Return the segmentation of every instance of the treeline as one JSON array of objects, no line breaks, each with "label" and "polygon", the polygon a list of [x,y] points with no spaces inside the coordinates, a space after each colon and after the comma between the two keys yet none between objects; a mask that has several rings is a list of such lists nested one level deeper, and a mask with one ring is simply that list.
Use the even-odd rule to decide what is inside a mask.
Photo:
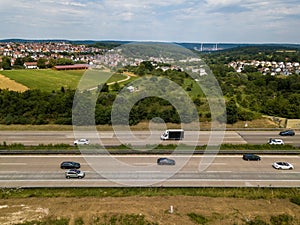
[{"label": "treeline", "polygon": [[[16,58],[16,59],[13,66],[12,67],[11,58],[6,56],[4,57],[2,57],[2,62],[0,62],[0,68],[5,69],[3,70],[19,69],[23,69],[25,68],[24,63],[28,62],[37,62],[37,67],[41,69],[50,68],[51,68],[57,65],[71,65],[75,64],[73,60],[69,58],[60,58],[56,59],[54,58],[50,58],[49,60],[44,58],[40,58],[36,61],[32,58],[30,57]],[[86,63],[84,62],[78,61],[76,62],[77,64],[82,63]]]},{"label": "treeline", "polygon": [[73,99],[75,91],[71,90],[66,90],[62,87],[61,91],[55,92],[44,92],[40,90],[28,90],[22,93],[13,91],[4,90],[0,90],[0,123],[9,125],[10,124],[36,124],[36,125],[52,123],[63,124],[72,124],[72,111]]},{"label": "treeline", "polygon": [[282,117],[292,119],[296,119],[300,118],[300,76],[295,74],[287,76],[279,76],[263,75],[259,72],[245,73],[237,73],[232,70],[226,65],[212,65],[211,67],[218,80],[224,95],[232,108],[233,106],[235,111],[242,112],[238,118],[234,118],[231,122],[233,123],[239,120],[249,120],[244,118],[251,117],[255,118],[258,112],[266,115]]},{"label": "treeline", "polygon": [[300,48],[292,48],[283,46],[261,45],[262,46],[257,46],[239,47],[216,52],[207,54],[201,54],[202,57],[205,58],[208,64],[227,64],[233,61],[244,60],[272,61],[281,62],[300,62]]},{"label": "treeline", "polygon": [[[44,92],[40,90],[28,90],[22,93],[13,91],[4,90],[0,90],[0,123],[8,125],[13,124],[32,124],[36,125],[47,124],[55,124],[72,125],[72,118],[75,90],[63,90],[55,92]],[[150,120],[156,117],[160,117],[166,121],[164,122],[179,123],[180,119],[176,110],[169,103],[162,99],[153,97],[143,99],[135,104],[130,112],[129,123],[131,126],[145,120]],[[117,94],[116,92],[103,92],[98,95],[95,107],[92,112],[94,112],[94,119],[96,124],[112,124],[111,117],[112,106],[116,98]],[[85,106],[79,110],[81,110],[80,119],[75,121],[77,125],[90,125],[90,121],[85,119],[87,107]],[[121,118],[117,122],[121,124],[128,124],[126,118]],[[89,104],[88,99],[85,104]]]}]

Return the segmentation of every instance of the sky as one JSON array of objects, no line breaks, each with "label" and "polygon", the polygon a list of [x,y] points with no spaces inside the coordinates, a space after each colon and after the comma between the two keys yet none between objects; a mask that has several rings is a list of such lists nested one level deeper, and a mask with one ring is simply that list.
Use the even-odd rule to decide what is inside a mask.
[{"label": "sky", "polygon": [[138,41],[152,41],[212,43],[300,43],[300,0],[0,0],[0,39],[14,38],[31,39],[58,39],[81,40],[115,40]]}]

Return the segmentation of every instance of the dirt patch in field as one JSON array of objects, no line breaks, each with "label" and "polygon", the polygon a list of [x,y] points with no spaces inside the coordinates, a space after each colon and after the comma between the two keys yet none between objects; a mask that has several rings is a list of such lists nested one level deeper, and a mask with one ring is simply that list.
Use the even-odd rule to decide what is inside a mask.
[{"label": "dirt patch in field", "polygon": [[16,82],[17,81],[12,80],[7,77],[0,74],[0,89],[6,89],[14,91],[23,92],[29,89],[29,88],[21,84]]},{"label": "dirt patch in field", "polygon": [[[42,220],[47,217],[60,218],[69,218],[72,225],[76,219],[81,218],[85,224],[93,224],[93,219],[113,215],[119,215],[132,214],[143,215],[147,221],[155,222],[159,224],[168,225],[174,224],[183,225],[181,224],[190,225],[196,224],[188,217],[188,213],[195,213],[203,216],[208,219],[208,224],[244,224],[248,221],[257,218],[269,223],[270,217],[285,214],[293,217],[293,224],[300,224],[300,206],[296,205],[285,199],[259,200],[250,200],[234,198],[219,198],[184,196],[166,196],[162,197],[113,197],[97,198],[93,197],[75,198],[44,198],[0,199],[0,224],[5,225],[9,225],[26,221],[37,220]],[[173,206],[174,212],[170,214],[170,206]]]}]

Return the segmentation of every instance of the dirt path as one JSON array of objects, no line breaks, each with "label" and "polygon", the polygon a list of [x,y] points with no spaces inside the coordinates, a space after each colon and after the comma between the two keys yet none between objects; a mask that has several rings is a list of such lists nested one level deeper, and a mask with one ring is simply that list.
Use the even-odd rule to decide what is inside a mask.
[{"label": "dirt path", "polygon": [[127,76],[125,79],[120,80],[116,82],[107,83],[107,85],[112,85],[116,83],[120,83],[124,82],[128,80],[132,77],[136,77],[138,76],[134,74],[129,72],[123,72],[123,74]]},{"label": "dirt path", "polygon": [[[286,214],[294,217],[294,223],[290,224],[300,224],[300,206],[295,205],[286,199],[260,200],[251,200],[235,198],[219,198],[184,196],[166,196],[162,197],[113,197],[97,198],[93,197],[75,198],[34,198],[12,199],[0,199],[0,224],[5,225],[9,225],[23,221],[36,220],[41,220],[45,217],[51,216],[55,218],[70,218],[70,224],[74,224],[75,219],[82,218],[85,224],[92,224],[92,220],[96,217],[103,218],[103,216],[126,214],[133,214],[144,215],[146,220],[164,225],[191,225],[196,224],[186,215],[190,213],[200,214],[209,220],[207,224],[220,224],[224,225],[241,224],[245,224],[246,221],[258,218],[268,223],[270,222],[270,216],[277,216],[281,214]],[[171,204],[174,208],[174,213],[169,212]]]},{"label": "dirt path", "polygon": [[29,88],[21,84],[16,82],[5,76],[0,74],[0,89],[7,89],[9,90],[22,92],[28,90]]}]

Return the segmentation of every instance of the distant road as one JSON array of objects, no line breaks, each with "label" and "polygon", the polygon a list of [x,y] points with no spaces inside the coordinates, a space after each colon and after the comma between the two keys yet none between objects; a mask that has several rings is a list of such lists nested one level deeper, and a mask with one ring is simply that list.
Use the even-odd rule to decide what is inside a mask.
[{"label": "distant road", "polygon": [[[148,186],[167,186],[174,187],[178,186],[191,187],[204,187],[208,186],[219,187],[300,187],[300,156],[262,155],[262,161],[246,161],[242,160],[241,155],[217,156],[209,164],[207,158],[201,155],[194,156],[190,158],[180,155],[168,156],[176,160],[176,166],[160,166],[155,163],[159,155],[138,155],[116,156],[90,155],[85,157],[77,155],[6,155],[0,157],[0,187],[99,187]],[[81,163],[81,169],[86,172],[86,177],[82,179],[65,179],[64,172],[59,166],[61,162],[66,160],[73,160]],[[274,161],[283,161],[287,161],[293,164],[296,169],[286,171],[276,170],[271,166]],[[110,163],[112,159],[121,164],[117,167]],[[199,165],[204,166],[205,170],[199,170]]]},{"label": "distant road", "polygon": [[[58,144],[63,143],[68,144],[72,144],[75,139],[74,133],[71,131],[0,131],[0,143],[6,142],[7,144],[16,143],[21,143],[25,145],[52,144]],[[117,135],[112,131],[102,131],[98,133],[102,145],[114,145],[127,144],[136,145],[157,144],[162,143],[164,144],[179,143],[175,141],[167,141],[161,142],[160,137],[162,131],[155,131],[151,134],[147,131],[133,131],[132,134],[127,132],[122,132]],[[282,137],[278,135],[279,131],[226,131],[222,140],[222,143],[242,144],[264,144],[268,142],[269,138],[282,138],[286,144],[290,144],[300,146],[300,142],[299,133],[292,137]],[[210,136],[210,131],[204,131],[196,132],[194,131],[186,131],[184,140],[179,142],[188,145],[203,145],[208,143]],[[99,139],[93,139],[95,133],[82,132],[79,138],[90,138],[92,143],[100,143]],[[216,136],[222,136],[222,132],[216,131]]]}]

